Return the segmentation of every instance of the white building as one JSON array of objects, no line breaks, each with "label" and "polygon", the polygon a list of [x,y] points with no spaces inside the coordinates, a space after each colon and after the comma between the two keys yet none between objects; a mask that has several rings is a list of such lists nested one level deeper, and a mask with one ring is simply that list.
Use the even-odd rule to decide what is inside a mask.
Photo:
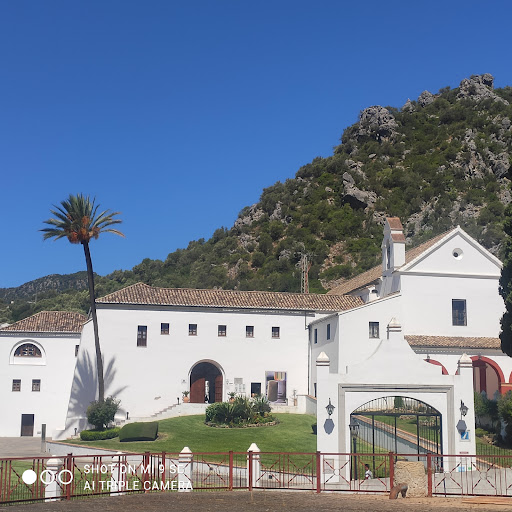
[{"label": "white building", "polygon": [[[453,429],[461,399],[470,408],[465,421],[471,428],[473,417],[471,377],[477,391],[484,390],[490,395],[511,389],[512,360],[501,352],[498,335],[504,305],[497,288],[502,263],[458,227],[408,251],[399,218],[388,218],[385,223],[382,264],[346,282],[325,295],[215,290],[165,289],[136,284],[97,300],[100,340],[104,361],[106,394],[121,398],[123,419],[162,417],[182,399],[182,391],[190,391],[191,403],[181,407],[181,414],[198,410],[194,405],[227,399],[229,391],[244,394],[265,393],[276,406],[288,405],[291,411],[304,411],[304,406],[293,409],[296,399],[309,395],[319,400],[319,448],[342,452],[347,449],[346,427],[351,414],[370,401],[397,396],[418,400],[438,411],[445,426],[442,451],[460,448]],[[45,417],[49,433],[60,439],[86,427],[85,409],[95,397],[97,388],[93,330],[90,320],[84,324],[77,359],[56,355],[55,363],[65,376],[52,389],[59,402],[67,403],[67,414],[55,411]],[[9,369],[2,393],[16,394],[10,388],[16,368],[10,353],[27,335],[13,341],[12,326],[0,331],[0,346],[5,347],[4,363]],[[336,429],[322,433],[320,423],[328,399],[336,408]],[[20,416],[28,411],[13,413],[13,419],[0,425],[0,435],[20,435]],[[31,366],[24,379],[37,379],[35,368]],[[53,339],[46,340],[44,348],[48,355]],[[35,415],[36,431],[42,421]],[[56,348],[61,338],[54,336]]]},{"label": "white building", "polygon": [[79,313],[51,311],[38,313],[15,323],[0,330],[0,358],[2,362],[0,374],[0,385],[3,414],[0,423],[0,436],[30,436],[40,434],[43,423],[47,426],[47,435],[51,437],[53,430],[64,428],[75,364],[79,346],[82,327],[87,318]]}]

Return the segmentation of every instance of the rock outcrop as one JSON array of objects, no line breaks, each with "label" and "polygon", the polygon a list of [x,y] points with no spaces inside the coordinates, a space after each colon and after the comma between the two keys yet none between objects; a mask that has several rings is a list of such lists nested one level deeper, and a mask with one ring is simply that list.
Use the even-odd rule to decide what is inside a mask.
[{"label": "rock outcrop", "polygon": [[507,105],[510,103],[493,92],[493,87],[494,77],[490,74],[487,73],[482,75],[474,75],[469,78],[461,80],[460,87],[457,97],[458,99],[468,98],[476,101],[480,101],[489,98],[495,101],[499,101]]},{"label": "rock outcrop", "polygon": [[390,140],[396,135],[398,126],[394,117],[387,109],[381,106],[372,106],[362,111],[360,116],[359,125],[359,129],[357,133],[358,138],[370,137],[380,141]]}]

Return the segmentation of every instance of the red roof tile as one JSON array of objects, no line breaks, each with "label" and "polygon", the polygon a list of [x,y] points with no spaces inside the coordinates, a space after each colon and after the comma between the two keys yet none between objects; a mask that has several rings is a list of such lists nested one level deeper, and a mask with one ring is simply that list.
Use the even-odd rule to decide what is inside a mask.
[{"label": "red roof tile", "polygon": [[43,311],[21,320],[1,329],[0,331],[33,332],[39,332],[80,333],[83,325],[87,320],[87,316],[74,312],[52,311]]},{"label": "red roof tile", "polygon": [[279,292],[247,291],[208,289],[165,288],[152,287],[142,283],[137,283],[98,299],[97,304],[138,304],[184,306],[250,308],[276,310],[338,311],[347,310],[362,305],[362,300],[356,297],[315,294],[304,294]]},{"label": "red roof tile", "polygon": [[461,337],[439,336],[409,335],[405,335],[405,339],[407,340],[411,347],[447,348],[457,348],[480,349],[486,348],[489,349],[501,349],[500,338],[484,337]]}]

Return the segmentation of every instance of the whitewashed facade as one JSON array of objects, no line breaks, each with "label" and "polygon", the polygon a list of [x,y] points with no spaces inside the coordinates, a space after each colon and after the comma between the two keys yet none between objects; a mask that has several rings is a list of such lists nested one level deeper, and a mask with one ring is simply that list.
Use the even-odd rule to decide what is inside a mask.
[{"label": "whitewashed facade", "polygon": [[[408,251],[399,218],[386,219],[382,249],[382,264],[340,285],[326,295],[155,288],[139,283],[97,300],[100,340],[104,361],[106,394],[120,398],[122,407],[117,420],[161,418],[182,399],[182,391],[190,391],[191,404],[181,405],[179,414],[198,413],[203,403],[227,399],[230,391],[249,396],[255,393],[267,394],[276,407],[293,406],[301,396],[319,397],[319,449],[347,451],[346,428],[351,412],[369,399],[403,394],[431,405],[441,413],[446,426],[442,447],[445,453],[458,447],[452,426],[460,399],[470,406],[467,423],[473,422],[472,389],[484,390],[490,395],[505,392],[512,387],[512,360],[500,351],[498,333],[504,306],[497,287],[502,263],[458,227]],[[73,333],[47,332],[31,333],[0,330],[0,346],[7,376],[2,376],[2,391],[12,406],[8,421],[0,422],[0,435],[20,435],[20,415],[34,412],[34,435],[46,421],[49,435],[63,439],[86,427],[85,409],[96,396],[97,385],[93,330],[91,320],[85,323],[78,343],[79,330]],[[24,383],[38,378],[38,364],[17,365],[10,354],[26,338],[44,347],[46,375],[42,379],[38,410]],[[337,428],[324,435],[320,426],[328,398],[336,407]],[[22,393],[9,390],[18,373],[22,379]],[[75,345],[81,345],[75,359]]]},{"label": "whitewashed facade", "polygon": [[64,428],[75,364],[81,337],[82,325],[86,320],[85,316],[77,313],[57,312],[39,312],[33,316],[15,323],[0,330],[0,384],[3,415],[0,421],[0,436],[16,437],[21,435],[34,436],[39,435],[45,423],[47,436],[51,436],[54,430]]}]

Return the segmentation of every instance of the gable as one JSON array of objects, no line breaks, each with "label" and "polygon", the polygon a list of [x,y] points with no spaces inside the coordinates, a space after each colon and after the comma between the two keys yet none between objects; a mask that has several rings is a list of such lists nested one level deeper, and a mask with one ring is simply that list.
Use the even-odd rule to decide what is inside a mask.
[{"label": "gable", "polygon": [[494,276],[499,277],[502,265],[499,260],[461,229],[459,226],[427,250],[418,256],[400,269],[402,273],[415,272],[433,274],[476,275]]}]

